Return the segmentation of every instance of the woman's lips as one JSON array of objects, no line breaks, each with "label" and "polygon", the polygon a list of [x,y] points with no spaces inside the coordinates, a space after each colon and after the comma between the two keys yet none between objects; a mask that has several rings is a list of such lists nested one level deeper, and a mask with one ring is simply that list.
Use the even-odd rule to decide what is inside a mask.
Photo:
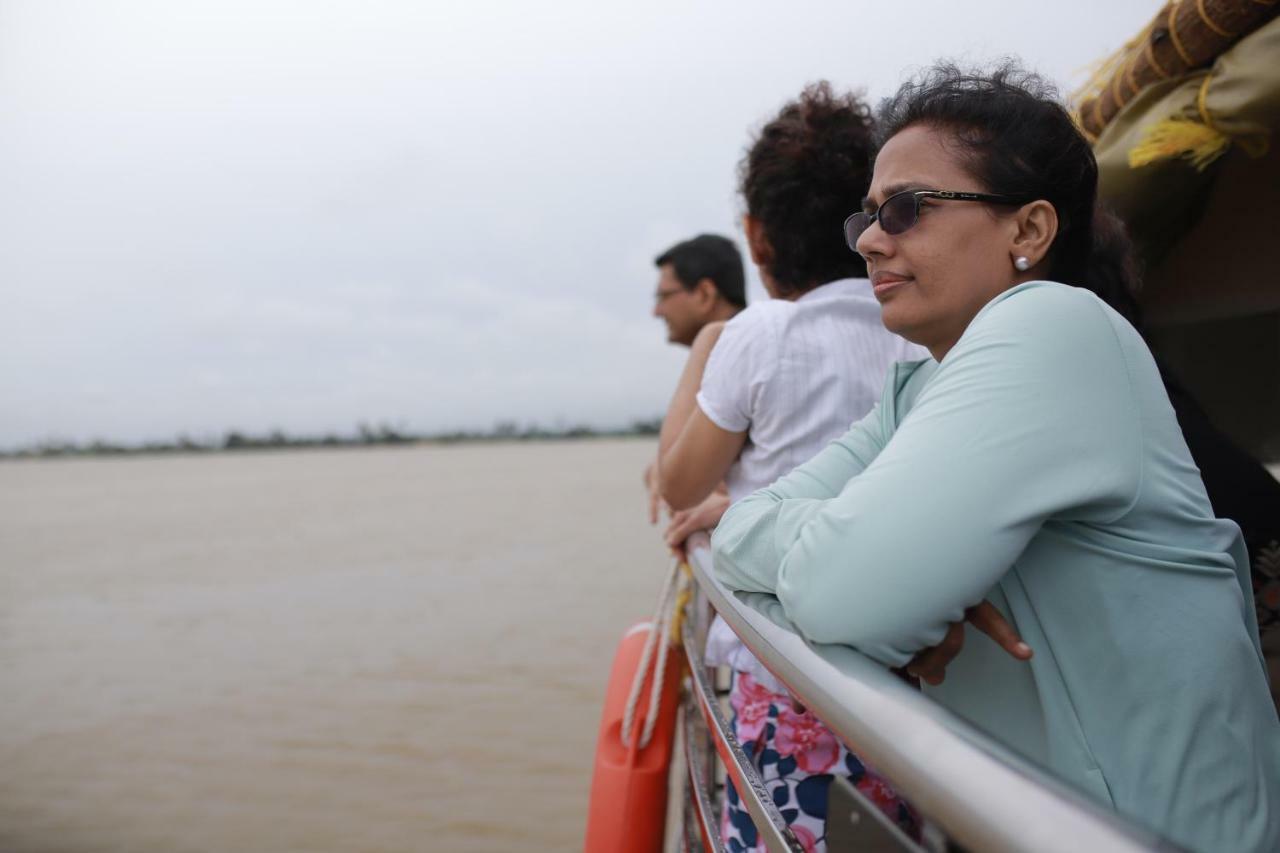
[{"label": "woman's lips", "polygon": [[907,277],[890,274],[877,274],[872,278],[873,288],[873,292],[876,298],[881,300],[888,294],[902,285],[907,283],[911,280]]}]

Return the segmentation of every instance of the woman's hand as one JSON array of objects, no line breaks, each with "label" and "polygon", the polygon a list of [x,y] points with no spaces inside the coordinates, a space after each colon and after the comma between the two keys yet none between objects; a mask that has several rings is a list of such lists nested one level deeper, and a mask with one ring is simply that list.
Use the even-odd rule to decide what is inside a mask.
[{"label": "woman's hand", "polygon": [[684,543],[692,533],[701,530],[714,528],[729,507],[729,499],[727,493],[717,490],[693,508],[672,513],[670,522],[664,534],[664,538],[672,553],[683,561],[687,558],[684,548]]},{"label": "woman's hand", "polygon": [[[945,669],[962,651],[964,640],[964,621],[951,624],[943,640],[937,645],[919,652],[906,667],[907,673],[917,677],[931,685],[941,684],[945,677]],[[991,603],[984,601],[966,611],[966,620],[991,638],[1014,658],[1021,660],[1029,660],[1033,654],[1031,649]]]}]

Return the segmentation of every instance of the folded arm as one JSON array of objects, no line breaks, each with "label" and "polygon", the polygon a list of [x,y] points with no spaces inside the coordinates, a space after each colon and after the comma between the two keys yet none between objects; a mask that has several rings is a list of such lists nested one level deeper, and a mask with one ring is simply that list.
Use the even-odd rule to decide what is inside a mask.
[{"label": "folded arm", "polygon": [[832,499],[838,496],[849,481],[866,468],[881,450],[888,434],[883,423],[882,407],[878,406],[841,437],[773,484],[742,499],[725,514],[713,537],[713,548],[716,574],[725,585],[734,590],[776,593],[779,568],[796,533]]},{"label": "folded arm", "polygon": [[[934,645],[999,581],[1050,515],[1097,520],[1122,513],[1137,490],[1139,433],[1126,374],[1112,328],[1098,317],[1072,317],[1080,303],[1054,304],[1051,299],[1047,316],[1018,316],[969,335],[948,357],[900,425],[860,422],[842,440],[777,484],[737,504],[724,518],[714,540],[718,573],[730,586],[775,593],[799,630],[813,641],[847,643],[893,667],[906,664],[917,651]],[[880,450],[865,466],[859,448],[874,448],[879,439]]]}]

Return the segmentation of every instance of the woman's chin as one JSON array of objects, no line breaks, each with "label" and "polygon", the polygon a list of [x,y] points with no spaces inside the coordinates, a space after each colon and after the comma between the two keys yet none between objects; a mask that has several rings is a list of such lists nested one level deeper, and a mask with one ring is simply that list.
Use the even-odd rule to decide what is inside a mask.
[{"label": "woman's chin", "polygon": [[924,327],[919,321],[919,317],[909,310],[902,310],[900,306],[883,305],[882,310],[882,323],[887,330],[912,343],[928,347],[927,336],[924,332]]},{"label": "woman's chin", "polygon": [[882,323],[888,331],[911,340],[908,332],[911,326],[909,311],[903,311],[901,307],[890,303],[882,304]]}]

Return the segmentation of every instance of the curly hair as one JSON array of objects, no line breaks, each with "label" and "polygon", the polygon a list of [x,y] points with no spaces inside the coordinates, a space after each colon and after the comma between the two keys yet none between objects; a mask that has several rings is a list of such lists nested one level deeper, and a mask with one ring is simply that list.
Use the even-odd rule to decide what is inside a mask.
[{"label": "curly hair", "polygon": [[1058,231],[1049,253],[1051,279],[1090,289],[1112,304],[1127,300],[1131,306],[1138,287],[1139,270],[1123,226],[1097,203],[1098,168],[1091,147],[1059,100],[1055,87],[1036,74],[1021,68],[1014,60],[1005,60],[991,71],[967,70],[949,62],[940,62],[914,80],[905,83],[894,96],[882,102],[878,111],[878,135],[880,144],[911,125],[929,125],[949,131],[959,160],[987,192],[1048,201],[1058,214]]},{"label": "curly hair", "polygon": [[739,187],[749,215],[760,222],[773,253],[767,269],[782,296],[793,296],[840,278],[866,276],[864,260],[847,249],[840,225],[848,214],[857,210],[868,187],[871,157],[874,150],[874,132],[870,109],[856,94],[836,95],[827,81],[808,85],[797,99],[787,103],[761,130],[739,164]]}]

